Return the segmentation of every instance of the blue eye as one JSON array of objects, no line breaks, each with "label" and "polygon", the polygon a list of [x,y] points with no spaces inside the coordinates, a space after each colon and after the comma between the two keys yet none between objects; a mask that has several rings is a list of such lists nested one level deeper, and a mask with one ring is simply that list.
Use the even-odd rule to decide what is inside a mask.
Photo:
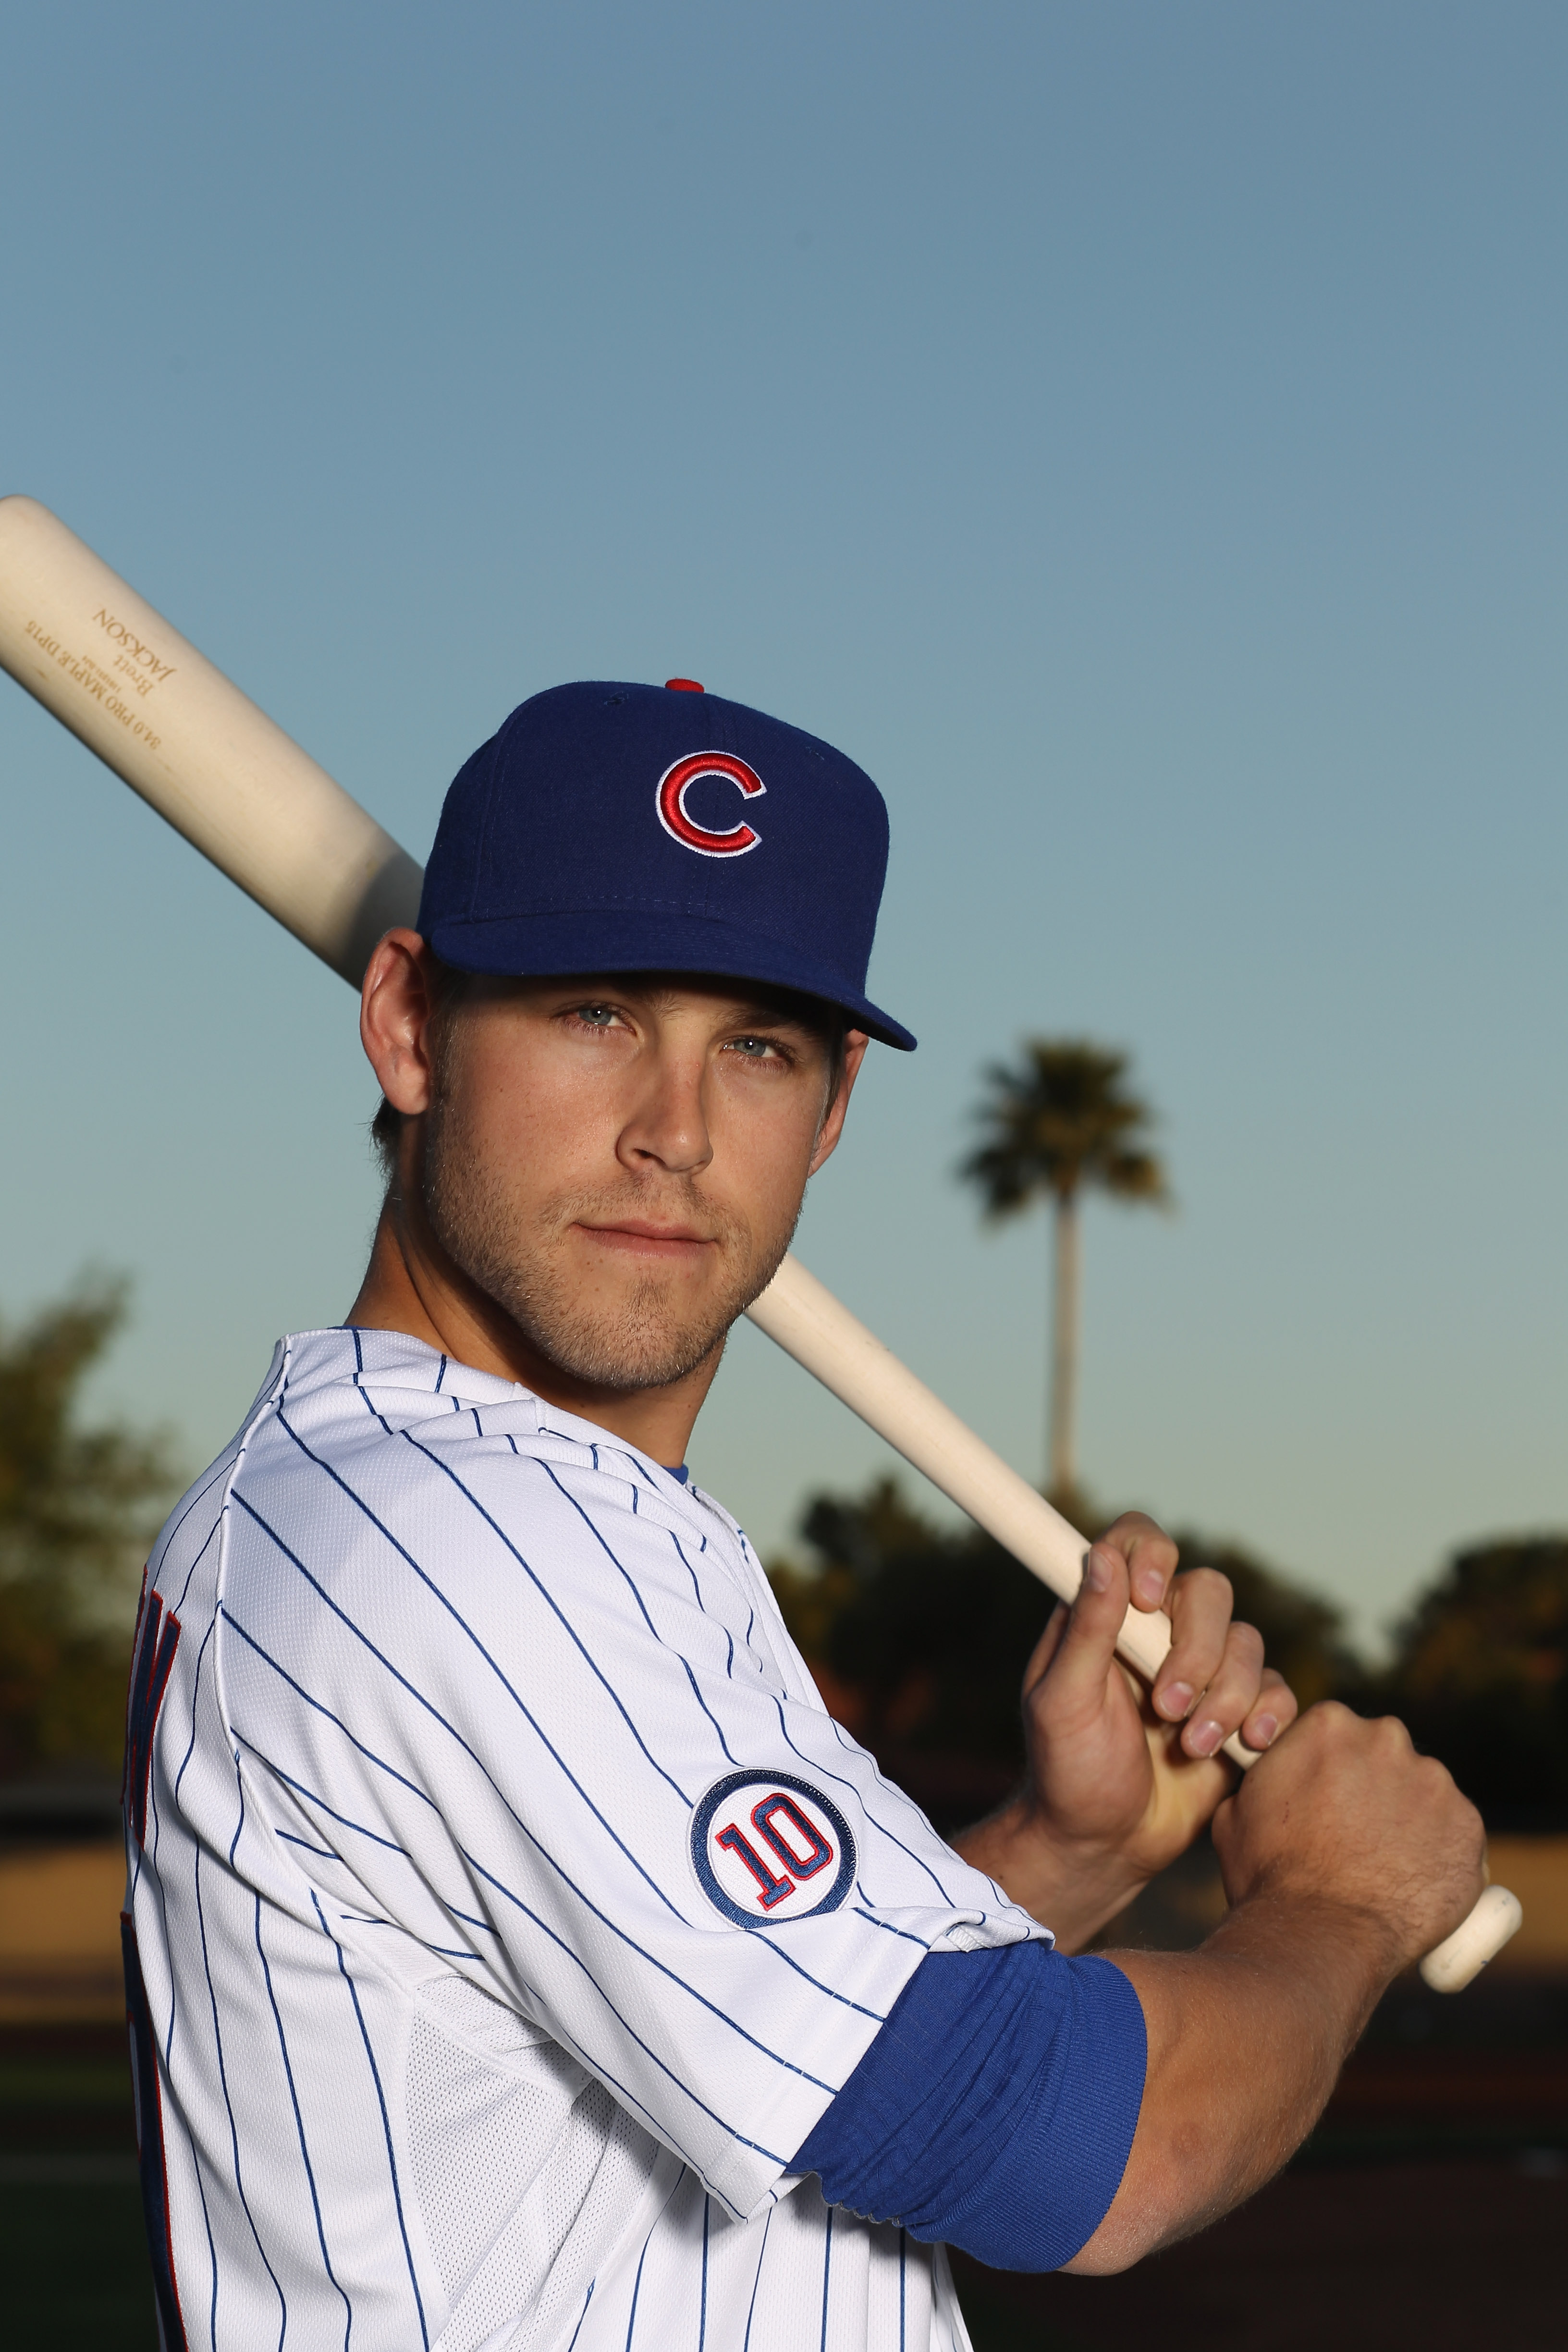
[{"label": "blue eye", "polygon": [[590,1025],[606,1026],[615,1019],[614,1009],[600,1005],[591,1005],[578,1008],[578,1017]]}]

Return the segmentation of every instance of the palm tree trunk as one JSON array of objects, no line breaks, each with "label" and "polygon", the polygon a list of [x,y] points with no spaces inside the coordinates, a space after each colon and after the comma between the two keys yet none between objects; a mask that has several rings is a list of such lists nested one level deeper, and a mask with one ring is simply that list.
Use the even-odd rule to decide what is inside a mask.
[{"label": "palm tree trunk", "polygon": [[1079,1234],[1078,1204],[1074,1193],[1058,1193],[1055,1205],[1055,1275],[1053,1291],[1053,1346],[1049,1423],[1049,1493],[1068,1496],[1076,1488],[1076,1406],[1079,1307]]}]

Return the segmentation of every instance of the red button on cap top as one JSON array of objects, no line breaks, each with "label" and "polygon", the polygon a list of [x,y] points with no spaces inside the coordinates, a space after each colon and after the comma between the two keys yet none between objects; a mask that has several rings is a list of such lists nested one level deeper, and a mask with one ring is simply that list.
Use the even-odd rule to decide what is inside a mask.
[{"label": "red button on cap top", "polygon": [[689,678],[679,677],[671,677],[665,682],[667,690],[676,690],[702,693],[705,689],[700,682]]}]

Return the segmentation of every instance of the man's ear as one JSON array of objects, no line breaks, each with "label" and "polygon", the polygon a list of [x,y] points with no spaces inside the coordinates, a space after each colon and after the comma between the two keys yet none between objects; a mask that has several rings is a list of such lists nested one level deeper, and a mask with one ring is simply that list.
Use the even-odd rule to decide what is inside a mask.
[{"label": "man's ear", "polygon": [[853,1087],[859,1072],[869,1041],[868,1034],[850,1029],[846,1034],[842,1067],[837,1087],[825,1113],[807,1172],[808,1178],[816,1173],[836,1148],[841,1135]]},{"label": "man's ear", "polygon": [[388,1102],[405,1116],[418,1116],[429,1108],[433,1078],[429,1034],[432,1006],[429,950],[417,933],[404,927],[387,932],[373,952],[363,983],[360,1030],[363,1046]]}]

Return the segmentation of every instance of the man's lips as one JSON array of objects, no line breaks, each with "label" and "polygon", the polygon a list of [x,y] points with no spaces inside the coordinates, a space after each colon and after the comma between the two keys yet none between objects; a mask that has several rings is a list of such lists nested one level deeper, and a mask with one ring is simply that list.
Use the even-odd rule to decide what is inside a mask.
[{"label": "man's lips", "polygon": [[627,1255],[657,1257],[675,1263],[717,1245],[714,1238],[679,1225],[668,1225],[650,1221],[630,1219],[602,1225],[579,1223],[579,1228],[597,1244]]}]

